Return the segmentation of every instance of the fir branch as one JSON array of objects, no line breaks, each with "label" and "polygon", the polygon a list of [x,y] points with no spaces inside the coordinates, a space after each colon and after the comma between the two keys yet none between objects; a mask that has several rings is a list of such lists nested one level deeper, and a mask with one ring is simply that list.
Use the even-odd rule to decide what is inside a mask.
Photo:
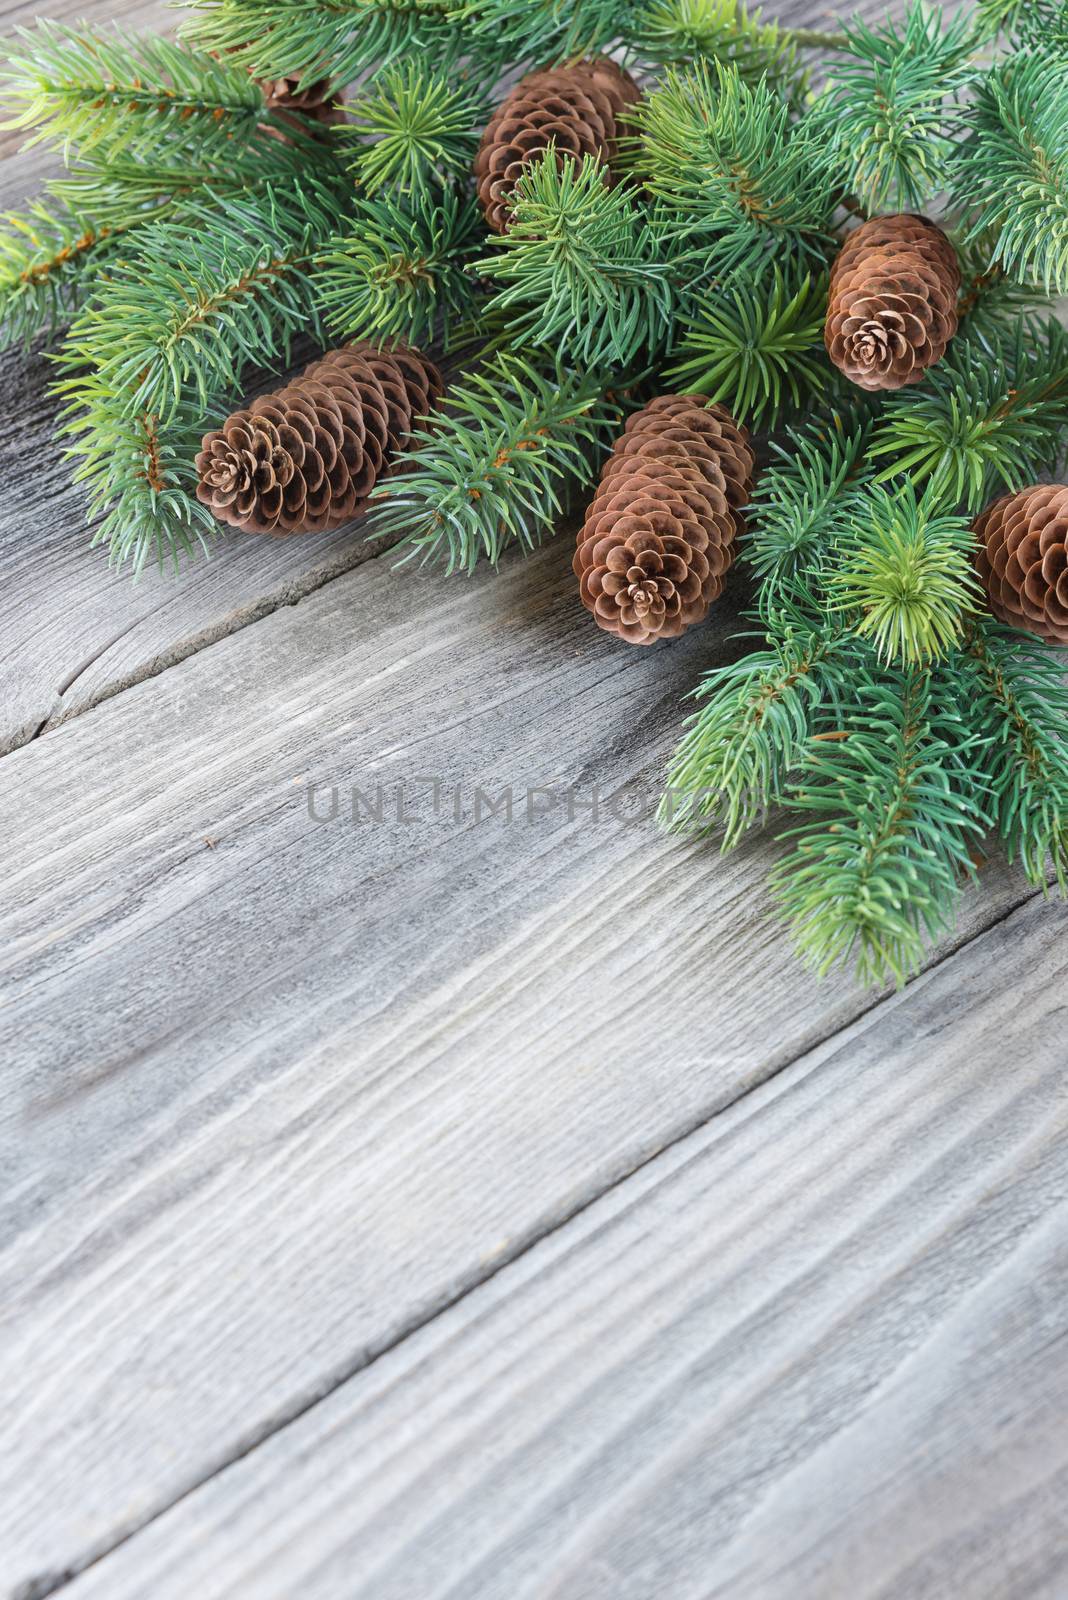
[{"label": "fir branch", "polygon": [[973,673],[965,690],[969,721],[984,742],[984,766],[992,785],[998,830],[1009,861],[1019,860],[1029,882],[1044,888],[1051,869],[1062,894],[1068,894],[1068,688],[1064,680],[1063,657],[1035,638],[984,619],[973,624],[967,641],[965,658]]},{"label": "fir branch", "polygon": [[870,213],[899,209],[919,209],[946,184],[953,145],[948,124],[949,110],[974,75],[968,62],[977,44],[974,22],[964,13],[947,20],[940,9],[928,11],[919,0],[906,8],[902,32],[890,21],[873,31],[858,19],[844,27],[847,52],[833,61],[826,87],[812,115],[842,162],[846,187]]},{"label": "fir branch", "polygon": [[60,202],[48,203],[38,200],[22,213],[9,213],[0,220],[0,346],[20,342],[27,344],[42,334],[51,335],[66,322],[91,294],[101,269],[114,256],[120,241],[115,230]]},{"label": "fir branch", "polygon": [[744,80],[754,85],[765,78],[793,96],[800,86],[796,44],[789,32],[762,21],[760,11],[749,11],[742,0],[652,0],[651,4],[635,7],[624,24],[626,41],[640,59],[651,64],[689,63],[697,56],[732,64]]},{"label": "fir branch", "polygon": [[258,78],[275,79],[292,76],[309,82],[326,76],[340,84],[352,83],[366,72],[379,70],[402,58],[421,58],[438,66],[456,59],[462,47],[452,0],[268,0],[198,0],[197,12],[183,27],[184,35],[205,50],[228,56]]},{"label": "fir branch", "polygon": [[514,543],[529,551],[551,533],[571,491],[592,481],[595,454],[619,419],[619,409],[605,398],[602,384],[595,375],[580,375],[560,368],[547,377],[519,357],[498,354],[450,391],[432,426],[416,433],[406,456],[404,475],[375,490],[373,536],[400,537],[405,559],[443,559],[447,570],[473,571],[480,558],[496,564],[504,550]]},{"label": "fir branch", "polygon": [[752,87],[743,81],[736,67],[699,61],[686,69],[670,69],[657,89],[636,109],[643,130],[639,166],[652,192],[660,198],[673,229],[687,247],[686,257],[701,278],[735,273],[753,276],[772,265],[813,258],[821,262],[831,244],[829,228],[838,186],[825,139],[817,138],[809,121],[791,122],[789,103],[764,82]]},{"label": "fir branch", "polygon": [[823,607],[825,578],[839,540],[845,536],[863,503],[863,486],[872,474],[865,460],[870,428],[865,422],[835,416],[800,433],[788,432],[789,445],[774,445],[777,461],[760,476],[748,516],[749,532],[743,554],[759,580],[759,610],[767,623],[801,602],[803,609],[819,614]]},{"label": "fir branch", "polygon": [[333,239],[323,252],[314,276],[314,287],[330,328],[351,338],[383,339],[400,336],[415,344],[432,342],[439,327],[446,346],[455,323],[471,315],[475,304],[474,284],[465,269],[485,239],[481,216],[473,200],[445,190],[437,201],[399,203],[389,198],[355,204],[351,232]]},{"label": "fir branch", "polygon": [[100,278],[94,297],[73,325],[57,362],[69,374],[54,386],[64,402],[60,433],[74,440],[67,452],[80,463],[74,477],[88,486],[91,517],[111,506],[97,537],[108,539],[114,560],[131,559],[138,569],[153,550],[177,555],[202,536],[211,521],[190,495],[192,453],[219,401],[233,399],[245,367],[287,359],[293,334],[319,328],[311,271],[337,215],[331,192],[309,185],[212,210],[191,206],[180,222],[153,223],[137,233],[135,249]]},{"label": "fir branch", "polygon": [[940,510],[928,499],[917,500],[914,490],[906,484],[892,494],[879,486],[868,486],[855,503],[848,527],[837,541],[837,565],[827,578],[828,610],[847,614],[858,637],[869,639],[881,660],[907,667],[921,666],[944,655],[961,638],[965,614],[976,609],[980,586],[973,566],[974,540],[968,520]]},{"label": "fir branch", "polygon": [[1068,423],[1068,335],[1052,319],[1043,329],[1021,320],[994,339],[957,338],[941,364],[928,374],[922,389],[889,396],[871,447],[872,458],[890,457],[879,482],[907,474],[916,486],[929,485],[931,494],[965,504],[974,514],[997,492],[1019,488],[1056,464]]},{"label": "fir branch", "polygon": [[503,68],[532,64],[541,67],[601,52],[621,34],[621,17],[628,15],[635,0],[581,0],[456,0],[454,15],[470,38],[474,52],[480,60],[495,58]]},{"label": "fir branch", "polygon": [[959,148],[952,174],[953,201],[969,216],[971,238],[992,230],[996,238],[991,259],[1016,280],[1042,283],[1048,293],[1068,291],[1068,84],[1063,61],[1044,52],[1010,56],[983,76],[965,118],[968,135]]},{"label": "fir branch", "polygon": [[39,22],[34,30],[17,29],[0,72],[0,97],[13,108],[0,127],[35,129],[27,144],[45,140],[85,154],[151,156],[162,149],[187,152],[202,160],[248,142],[267,115],[262,89],[242,67],[157,36],[130,37],[117,32],[69,27],[61,23]]},{"label": "fir branch", "polygon": [[772,279],[758,282],[734,281],[716,293],[697,295],[682,317],[678,346],[681,359],[668,371],[681,388],[691,389],[725,405],[736,419],[753,427],[776,424],[787,406],[797,407],[820,396],[833,376],[822,339],[827,300],[827,280],[804,275],[789,284],[776,267]]},{"label": "fir branch", "polygon": [[141,231],[129,260],[116,265],[95,299],[72,327],[59,364],[77,374],[56,386],[74,407],[120,399],[132,414],[145,411],[165,419],[187,394],[196,394],[203,406],[217,393],[235,388],[244,365],[288,360],[291,339],[297,331],[320,331],[311,272],[336,222],[336,201],[329,191],[311,183],[287,190],[267,189],[265,196],[210,209],[192,205],[180,222],[153,223]]},{"label": "fir branch", "polygon": [[451,180],[463,178],[469,173],[488,111],[484,97],[471,87],[415,61],[385,69],[351,105],[352,125],[344,130],[347,144],[356,136],[360,141],[353,146],[349,168],[359,188],[370,197],[392,188],[402,195],[422,195],[436,191]]},{"label": "fir branch", "polygon": [[580,167],[571,157],[559,161],[552,147],[522,171],[513,194],[511,224],[506,234],[494,237],[495,254],[475,264],[490,282],[500,286],[486,308],[490,316],[507,314],[510,337],[518,344],[553,348],[567,362],[628,367],[641,355],[652,359],[670,335],[674,298],[670,280],[673,266],[661,247],[663,236],[627,184],[607,187],[602,166],[587,156]]},{"label": "fir branch", "polygon": [[794,848],[772,874],[772,889],[801,953],[822,973],[855,956],[858,980],[863,984],[903,983],[923,960],[927,940],[937,938],[949,924],[963,878],[975,875],[969,849],[990,823],[984,809],[984,782],[975,757],[975,741],[964,734],[957,712],[941,713],[930,674],[856,674],[855,699],[842,720],[842,736],[809,741],[803,772],[788,802],[807,819],[783,835]]},{"label": "fir branch", "polygon": [[764,820],[769,809],[779,803],[814,731],[829,718],[833,722],[842,688],[847,687],[852,661],[843,629],[827,626],[814,631],[788,632],[781,640],[768,639],[768,647],[706,674],[693,696],[702,703],[672,757],[659,816],[662,823],[676,831],[722,831],[722,850],[734,849],[747,829]]}]

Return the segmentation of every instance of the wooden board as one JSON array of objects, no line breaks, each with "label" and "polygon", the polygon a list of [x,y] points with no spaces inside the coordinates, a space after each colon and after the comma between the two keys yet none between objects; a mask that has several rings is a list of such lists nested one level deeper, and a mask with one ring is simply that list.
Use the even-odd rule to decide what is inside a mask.
[{"label": "wooden board", "polygon": [[[819,987],[801,967],[762,902],[763,842],[729,856],[563,807],[527,823],[521,802],[527,788],[653,783],[677,730],[679,696],[723,642],[715,624],[667,649],[637,651],[597,634],[576,602],[564,545],[460,585],[437,574],[397,576],[379,559],[78,718],[0,761],[0,809],[13,821],[2,974],[16,1064],[0,1084],[0,1121],[19,1133],[5,1154],[11,1200],[0,1293],[17,1336],[0,1353],[0,1391],[10,1394],[0,1498],[11,1520],[0,1537],[21,1580],[84,1562],[210,1473],[619,1179],[862,1012],[872,1001],[844,979]],[[442,810],[409,802],[411,822],[317,822],[308,815],[306,784],[404,787],[410,802],[429,776],[444,782]],[[994,869],[957,936],[965,940],[1028,891]],[[472,819],[474,791],[520,795],[513,822]],[[457,825],[447,796],[456,784],[467,814]]]},{"label": "wooden board", "polygon": [[[760,888],[774,845],[755,840],[731,858],[586,809],[592,789],[655,788],[699,671],[728,657],[740,586],[705,629],[666,649],[636,652],[595,633],[575,599],[567,530],[536,559],[468,580],[391,569],[354,528],[323,540],[225,542],[212,562],[131,583],[92,551],[50,433],[46,362],[9,355],[2,368],[10,418],[0,450],[0,749],[0,806],[8,823],[0,949],[0,1012],[12,1063],[0,1077],[0,1394],[0,1594],[283,1596],[641,1600],[719,1595],[935,1597],[962,1572],[981,1600],[1057,1592],[1060,1330],[1035,1284],[1059,1287],[1063,1172],[1046,1139],[1062,1131],[1063,1098],[1054,1071],[1060,910],[1041,905],[1013,873],[992,865],[923,983],[888,1001],[799,968]],[[0,199],[15,204],[47,170],[38,156],[0,162]],[[347,790],[387,791],[379,823],[344,816]],[[306,804],[309,783],[339,787],[342,815],[318,821]],[[472,814],[511,786],[514,816]],[[89,12],[174,20],[169,8]],[[947,1505],[953,1537],[931,1528]]]},{"label": "wooden board", "polygon": [[68,1600],[217,1600],[344,1596],[346,1600],[542,1600],[889,1600],[1060,1600],[1068,1590],[1068,1106],[1063,1038],[1050,1025],[1049,994],[1065,984],[1068,913],[1030,903],[921,981],[662,1154],[436,1320],[189,1497],[65,1590]]}]

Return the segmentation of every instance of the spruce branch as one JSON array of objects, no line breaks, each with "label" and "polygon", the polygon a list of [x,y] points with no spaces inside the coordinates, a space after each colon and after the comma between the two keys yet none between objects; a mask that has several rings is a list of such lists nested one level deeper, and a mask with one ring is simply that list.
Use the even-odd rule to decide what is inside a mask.
[{"label": "spruce branch", "polygon": [[846,49],[831,65],[828,80],[813,115],[842,162],[846,186],[870,213],[906,208],[917,210],[946,185],[953,144],[950,135],[950,116],[955,102],[974,75],[969,63],[977,42],[974,22],[963,13],[947,20],[940,9],[929,10],[919,1],[906,7],[902,31],[891,21],[873,30],[858,19],[844,26]]},{"label": "spruce branch", "polygon": [[985,618],[972,623],[966,643],[965,660],[972,672],[965,688],[970,723],[985,742],[983,761],[991,782],[998,829],[1009,862],[1019,860],[1029,882],[1044,888],[1051,869],[1062,894],[1068,894],[1068,687],[1065,683],[1062,656],[1027,634],[1004,628]]},{"label": "spruce branch", "polygon": [[671,283],[672,265],[662,247],[663,235],[628,185],[607,186],[602,166],[589,156],[579,166],[570,156],[559,161],[552,147],[522,171],[513,192],[511,224],[506,234],[494,237],[495,253],[475,265],[497,291],[486,306],[489,316],[506,314],[511,337],[516,343],[554,349],[566,362],[627,368],[641,356],[654,356],[670,336],[674,299]]},{"label": "spruce branch", "polygon": [[693,696],[702,703],[671,758],[659,819],[673,831],[722,832],[722,850],[734,849],[747,829],[765,820],[770,807],[779,804],[814,731],[829,720],[833,724],[840,695],[847,686],[852,657],[844,630],[827,625],[813,631],[787,631],[781,639],[768,638],[768,647],[706,674]]},{"label": "spruce branch", "polygon": [[855,957],[858,980],[864,984],[903,983],[922,961],[927,945],[949,926],[962,881],[975,873],[969,850],[988,826],[984,780],[977,761],[976,741],[965,729],[958,711],[941,709],[937,683],[928,672],[899,674],[870,670],[853,678],[854,699],[844,715],[840,737],[809,740],[802,772],[787,802],[806,819],[783,835],[793,848],[772,874],[771,887],[800,951],[821,974]]},{"label": "spruce branch", "polygon": [[242,67],[154,35],[128,36],[116,31],[76,28],[53,22],[39,22],[34,30],[17,29],[0,70],[0,99],[12,108],[0,126],[34,130],[26,143],[48,142],[84,154],[152,156],[162,150],[180,151],[202,160],[247,143],[267,117],[263,91]]},{"label": "spruce branch", "polygon": [[1010,55],[980,78],[973,101],[963,114],[968,134],[959,147],[952,171],[953,201],[968,217],[971,238],[991,231],[995,238],[991,259],[1018,281],[1042,283],[1048,293],[1068,291],[1068,83],[1061,58],[1043,53]]},{"label": "spruce branch", "polygon": [[871,446],[872,459],[889,458],[879,481],[908,476],[916,486],[928,485],[932,495],[964,504],[977,513],[995,493],[1023,486],[1057,463],[1068,423],[1068,334],[1052,319],[1043,328],[1020,319],[991,339],[960,337],[952,343],[943,362],[928,374],[922,389],[889,396]]},{"label": "spruce branch", "polygon": [[791,261],[814,260],[821,264],[831,244],[829,229],[838,186],[825,139],[817,138],[809,120],[792,121],[788,102],[767,83],[745,84],[736,67],[700,60],[685,69],[669,69],[659,86],[637,109],[642,131],[639,168],[651,191],[660,198],[669,225],[686,246],[685,257],[702,279],[735,272],[752,277],[776,263],[785,269]]},{"label": "spruce branch", "polygon": [[407,454],[404,475],[375,490],[373,534],[399,538],[405,559],[443,560],[447,571],[473,571],[480,558],[496,564],[504,550],[515,543],[529,551],[551,534],[571,492],[591,482],[597,453],[620,416],[597,376],[559,368],[546,376],[521,358],[499,353],[450,390],[432,425],[415,433]]},{"label": "spruce branch", "polygon": [[825,581],[839,541],[844,538],[864,504],[864,487],[872,475],[865,456],[871,427],[863,420],[835,415],[800,432],[787,431],[788,444],[774,444],[774,463],[760,476],[753,498],[744,555],[759,581],[759,611],[767,624],[798,605],[817,616],[823,610]]},{"label": "spruce branch", "polygon": [[595,0],[456,0],[454,15],[471,42],[473,52],[479,60],[496,60],[502,67],[532,64],[542,67],[599,53],[622,34],[621,18],[630,13],[632,0]]},{"label": "spruce branch", "polygon": [[73,441],[66,452],[80,463],[74,477],[88,487],[90,517],[108,513],[96,537],[108,540],[114,560],[131,559],[138,569],[153,550],[176,557],[213,525],[191,497],[192,454],[220,401],[234,398],[245,368],[288,358],[291,338],[299,331],[319,329],[311,273],[336,219],[336,202],[329,190],[309,184],[212,209],[191,206],[180,222],[156,222],[137,232],[135,246],[99,278],[94,296],[72,326],[57,361],[65,375],[54,386],[63,403],[60,433]]},{"label": "spruce branch", "polygon": [[386,198],[354,204],[351,231],[335,238],[323,250],[314,277],[314,288],[330,328],[350,338],[384,339],[399,336],[417,345],[432,342],[439,328],[447,347],[455,323],[470,316],[475,306],[475,286],[466,268],[485,239],[481,218],[473,199],[445,190],[436,201],[402,201]]},{"label": "spruce branch", "polygon": [[89,296],[104,265],[113,258],[120,241],[115,229],[57,200],[49,204],[38,199],[23,213],[9,213],[0,220],[0,346],[21,342],[27,345],[40,335],[51,335],[67,321]]},{"label": "spruce branch", "polygon": [[400,59],[420,58],[438,65],[455,60],[461,49],[452,0],[269,0],[198,0],[197,9],[181,31],[201,49],[227,56],[258,78],[277,79],[291,76],[310,82],[326,76],[340,84],[351,83],[369,71],[378,71]]},{"label": "spruce branch", "polygon": [[412,196],[438,191],[449,181],[465,178],[470,170],[488,110],[484,97],[472,87],[416,61],[387,68],[372,81],[350,107],[353,120],[343,136],[351,149],[350,170],[360,190],[373,197],[388,189]]},{"label": "spruce branch", "polygon": [[800,76],[797,61],[797,44],[790,32],[771,22],[762,22],[760,11],[749,11],[742,0],[652,0],[651,4],[635,7],[625,21],[625,38],[639,59],[651,64],[688,63],[698,57],[732,64],[746,82],[754,84],[766,78],[791,95],[797,95]]},{"label": "spruce branch", "polygon": [[868,486],[855,502],[849,524],[837,540],[836,565],[827,578],[828,609],[845,615],[857,636],[869,640],[881,661],[907,667],[920,667],[946,654],[961,638],[965,616],[976,609],[980,586],[973,567],[974,539],[967,519],[944,511],[929,499],[918,499],[909,484],[892,493],[879,486]]},{"label": "spruce branch", "polygon": [[776,424],[787,407],[798,407],[821,396],[833,377],[822,340],[827,300],[827,279],[805,274],[788,282],[776,267],[772,277],[756,283],[738,280],[715,292],[698,294],[680,318],[679,361],[668,371],[681,388],[689,388],[725,405],[736,419],[752,427]]}]

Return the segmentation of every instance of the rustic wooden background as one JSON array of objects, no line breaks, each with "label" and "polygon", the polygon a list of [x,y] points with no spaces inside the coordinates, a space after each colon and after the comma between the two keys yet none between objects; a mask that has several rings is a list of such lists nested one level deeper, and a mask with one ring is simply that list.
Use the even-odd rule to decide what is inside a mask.
[{"label": "rustic wooden background", "polygon": [[[433,815],[369,826],[309,817],[305,788],[434,776],[464,786],[655,783],[680,727],[680,698],[726,650],[738,594],[708,626],[667,649],[632,651],[594,630],[575,600],[566,533],[535,558],[468,580],[392,568],[354,529],[310,540],[233,539],[180,575],[109,573],[51,437],[45,359],[3,358],[0,505],[6,1067],[0,1080],[4,1224],[0,1253],[0,1592],[20,1600],[612,1600],[1062,1600],[1068,1592],[1068,1120],[1062,910],[992,864],[953,932],[905,994],[861,993],[842,977],[819,985],[798,966],[760,888],[774,845],[756,840],[733,855],[559,809],[530,824]],[[48,168],[4,136],[0,202],[17,204]],[[168,26],[174,13],[144,0],[81,0],[69,13]],[[34,4],[7,4],[6,25],[31,19]]]}]

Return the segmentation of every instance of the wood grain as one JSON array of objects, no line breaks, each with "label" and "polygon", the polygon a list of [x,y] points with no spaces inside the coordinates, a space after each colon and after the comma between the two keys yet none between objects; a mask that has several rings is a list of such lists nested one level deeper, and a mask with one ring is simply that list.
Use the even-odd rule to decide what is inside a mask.
[{"label": "wood grain", "polygon": [[[461,584],[432,574],[397,576],[375,560],[0,761],[0,803],[10,834],[0,965],[12,1066],[0,1082],[7,1198],[0,1222],[1,1390],[9,1395],[0,1479],[2,1567],[19,1583],[87,1561],[625,1174],[871,1004],[845,980],[816,986],[765,913],[759,886],[769,846],[757,843],[731,857],[560,806],[537,821],[472,821],[473,791],[652,782],[678,728],[678,697],[723,645],[715,624],[664,650],[635,651],[595,632],[576,601],[564,544]],[[462,787],[464,821],[423,803],[406,823],[314,822],[305,804],[307,780],[371,789],[427,775]],[[997,869],[967,906],[960,939],[1011,906],[1025,891]]]},{"label": "wood grain", "polygon": [[1064,1043],[1049,998],[1064,990],[1068,912],[1031,902],[911,988],[650,1163],[473,1293],[72,1583],[65,1600],[233,1600],[292,1600],[821,1600],[1063,1600],[1068,1584],[1068,1114]]}]

